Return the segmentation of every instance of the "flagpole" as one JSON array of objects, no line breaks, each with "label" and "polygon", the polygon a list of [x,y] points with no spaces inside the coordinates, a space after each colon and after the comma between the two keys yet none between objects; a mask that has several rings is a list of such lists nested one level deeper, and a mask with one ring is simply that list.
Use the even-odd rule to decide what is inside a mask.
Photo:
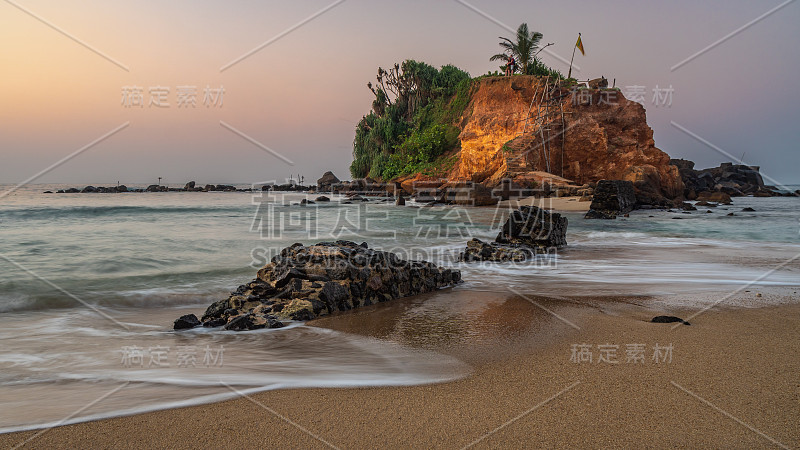
[{"label": "flagpole", "polygon": [[[571,78],[571,72],[574,58],[576,47],[577,49],[577,40],[576,43],[573,48],[573,52],[570,64],[568,75],[567,79]],[[579,38],[580,40],[581,33],[579,33]]]},{"label": "flagpole", "polygon": [[570,63],[570,65],[567,79],[571,78],[571,74],[572,66],[574,58],[575,52],[577,46],[574,46],[573,51],[572,57]]}]

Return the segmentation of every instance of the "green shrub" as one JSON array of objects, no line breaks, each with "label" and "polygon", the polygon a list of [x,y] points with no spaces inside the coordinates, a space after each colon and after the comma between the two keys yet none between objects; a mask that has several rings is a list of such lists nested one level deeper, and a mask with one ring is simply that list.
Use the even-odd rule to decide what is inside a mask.
[{"label": "green shrub", "polygon": [[532,64],[528,68],[528,75],[545,76],[549,76],[552,78],[558,79],[560,80],[565,78],[561,72],[555,69],[550,68],[540,60],[537,57]]},{"label": "green shrub", "polygon": [[351,174],[355,179],[367,176],[387,180],[426,169],[444,153],[458,147],[459,129],[456,125],[470,101],[472,82],[469,74],[451,65],[444,66],[439,70],[424,63],[408,60],[395,67],[402,67],[403,76],[413,80],[417,89],[397,98],[390,104],[384,92],[379,88],[374,90],[376,98],[373,104],[373,112],[363,117],[356,127],[353,152],[354,159],[350,166]]}]

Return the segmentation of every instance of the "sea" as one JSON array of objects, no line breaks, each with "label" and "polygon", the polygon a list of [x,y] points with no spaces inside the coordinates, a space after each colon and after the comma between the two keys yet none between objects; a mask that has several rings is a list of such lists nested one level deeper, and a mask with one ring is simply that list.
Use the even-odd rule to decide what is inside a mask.
[{"label": "sea", "polygon": [[[733,204],[690,211],[638,210],[615,220],[585,220],[580,212],[563,212],[568,219],[567,247],[522,263],[460,263],[457,258],[469,239],[492,240],[509,211],[508,207],[430,207],[412,202],[398,208],[390,198],[348,203],[345,197],[327,194],[332,201],[303,205],[299,202],[321,195],[290,192],[183,192],[96,194],[53,194],[69,185],[40,184],[24,186],[0,185],[0,428],[0,432],[39,428],[148,411],[220,401],[270,389],[305,387],[395,386],[445,382],[469,375],[471,366],[455,356],[440,353],[425,345],[408,345],[393,339],[350,334],[302,323],[289,323],[282,329],[239,332],[200,328],[180,332],[172,331],[173,320],[186,313],[201,316],[206,307],[255,277],[256,271],[283,248],[295,243],[349,240],[413,259],[423,259],[461,270],[463,284],[416,298],[393,300],[403,306],[393,325],[402,333],[426,333],[473,346],[491,338],[482,313],[516,295],[576,300],[600,296],[642,297],[658,308],[757,307],[800,300],[800,198],[735,198]],[[505,319],[493,314],[498,327]]]}]

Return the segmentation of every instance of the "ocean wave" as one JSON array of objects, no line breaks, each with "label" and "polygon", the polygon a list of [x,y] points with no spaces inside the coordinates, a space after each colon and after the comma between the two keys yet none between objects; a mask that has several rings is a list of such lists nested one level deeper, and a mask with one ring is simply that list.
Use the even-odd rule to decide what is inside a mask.
[{"label": "ocean wave", "polygon": [[177,206],[171,205],[155,206],[113,205],[105,206],[99,205],[97,206],[36,207],[4,209],[0,214],[1,220],[22,219],[45,219],[49,220],[67,218],[92,218],[122,216],[135,216],[162,214],[202,214],[225,213],[252,214],[249,209],[239,206]]},{"label": "ocean wave", "polygon": [[[124,341],[108,339],[86,348],[66,339],[56,342],[48,355],[40,361],[28,361],[29,367],[15,367],[0,383],[0,394],[10,407],[0,413],[0,432],[47,427],[50,421],[58,419],[86,404],[85,398],[94,398],[113,389],[120,390],[111,399],[70,419],[69,423],[219,401],[261,391],[284,388],[387,386],[412,385],[449,381],[463,377],[470,371],[470,367],[453,357],[384,341],[300,324],[280,329],[238,333],[215,330],[185,341],[185,333],[178,336],[172,332],[151,333]],[[173,363],[165,367],[135,366],[125,366],[120,361],[123,345],[177,349],[189,342],[201,349],[206,345],[225,349],[224,360],[210,366],[201,364],[184,367]],[[24,414],[13,411],[13,405],[28,405]],[[68,328],[63,332],[70,334],[74,331]],[[33,341],[25,345],[39,345]],[[76,355],[87,356],[76,360]]]},{"label": "ocean wave", "polygon": [[[188,305],[207,303],[216,300],[252,277],[252,268],[245,268],[163,272],[147,275],[142,275],[70,280],[51,279],[50,281],[63,290],[61,291],[36,281],[10,281],[0,283],[0,313],[54,309],[68,309],[88,305],[100,307],[122,307]],[[38,288],[31,288],[32,283]]]}]

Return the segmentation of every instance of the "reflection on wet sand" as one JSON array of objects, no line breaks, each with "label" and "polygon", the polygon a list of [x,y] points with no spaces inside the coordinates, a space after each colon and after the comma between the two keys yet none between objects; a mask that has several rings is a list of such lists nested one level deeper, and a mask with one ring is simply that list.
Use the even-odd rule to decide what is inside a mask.
[{"label": "reflection on wet sand", "polygon": [[582,320],[587,314],[586,308],[567,300],[538,297],[529,297],[535,304],[509,291],[477,291],[460,288],[454,288],[410,298],[400,299],[322,318],[309,323],[315,326],[392,341],[414,348],[419,348],[449,354],[471,364],[493,361],[538,345],[545,345],[553,339],[575,330],[567,323],[545,310],[541,306],[573,322]]}]

